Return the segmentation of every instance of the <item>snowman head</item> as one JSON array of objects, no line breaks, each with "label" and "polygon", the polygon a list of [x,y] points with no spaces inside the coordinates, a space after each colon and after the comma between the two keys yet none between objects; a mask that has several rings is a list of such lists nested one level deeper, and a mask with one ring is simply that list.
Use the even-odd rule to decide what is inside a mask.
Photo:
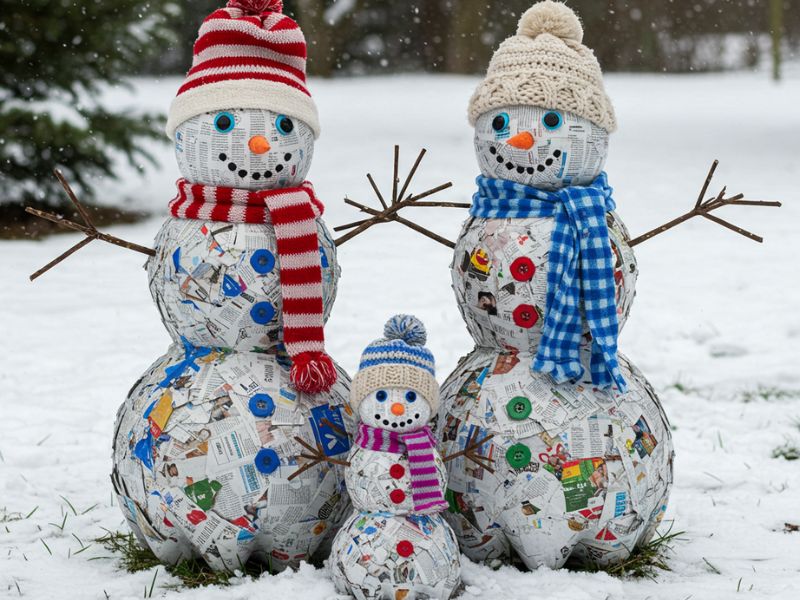
[{"label": "snowman head", "polygon": [[177,126],[174,136],[176,157],[182,176],[192,183],[255,190],[295,187],[304,182],[312,161],[314,144],[314,131],[304,121],[268,109],[226,109],[198,114]]},{"label": "snowman head", "polygon": [[588,185],[603,171],[608,149],[608,132],[588,119],[566,111],[528,106],[509,106],[489,111],[481,115],[475,123],[474,145],[482,175],[490,178],[511,180],[529,186],[551,190],[570,185]]},{"label": "snowman head", "polygon": [[485,79],[479,84],[469,102],[469,121],[475,128],[475,147],[482,174],[487,177],[504,179],[546,189],[555,189],[569,185],[589,184],[603,169],[608,146],[608,135],[616,129],[614,110],[604,89],[601,69],[592,51],[582,44],[583,30],[576,14],[563,3],[546,0],[534,5],[521,16],[516,34],[501,43],[491,60]]},{"label": "snowman head", "polygon": [[419,429],[427,425],[433,413],[438,407],[438,385],[435,379],[435,366],[433,354],[425,347],[426,333],[424,326],[418,319],[409,315],[395,315],[385,325],[383,338],[373,341],[363,352],[359,368],[352,382],[350,402],[365,425],[398,432],[407,432]]},{"label": "snowman head", "polygon": [[255,190],[296,187],[306,178],[312,158],[314,141],[319,135],[320,129],[316,106],[306,84],[306,44],[304,35],[295,21],[282,13],[282,2],[278,0],[229,0],[226,6],[215,11],[202,22],[193,50],[192,65],[170,107],[165,131],[175,145],[177,159],[182,175],[191,183]]}]

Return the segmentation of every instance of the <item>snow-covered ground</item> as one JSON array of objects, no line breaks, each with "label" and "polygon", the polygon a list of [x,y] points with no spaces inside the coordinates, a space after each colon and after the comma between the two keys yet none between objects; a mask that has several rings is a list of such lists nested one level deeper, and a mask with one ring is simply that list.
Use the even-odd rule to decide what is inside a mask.
[{"label": "snow-covered ground", "polygon": [[[800,74],[775,87],[762,73],[705,76],[607,76],[607,85],[618,110],[620,129],[613,137],[608,171],[621,215],[635,236],[691,208],[713,157],[721,161],[711,192],[725,183],[753,199],[783,199],[783,209],[728,208],[723,216],[766,237],[762,246],[699,218],[636,248],[640,267],[637,302],[619,344],[657,387],[675,430],[675,483],[667,519],[686,534],[655,581],[619,579],[600,573],[494,571],[466,563],[464,599],[704,598],[796,598],[800,584],[800,533],[784,533],[784,523],[800,523],[800,462],[771,458],[772,449],[790,440],[800,445],[800,267],[800,197]],[[75,553],[107,529],[124,531],[125,525],[110,491],[110,447],[115,411],[138,376],[169,344],[149,295],[140,255],[96,242],[31,285],[26,276],[80,238],[66,234],[38,242],[0,242],[0,338],[6,351],[0,364],[0,522],[0,579],[0,598],[138,598],[153,579],[153,571],[129,574],[118,567],[99,546]],[[390,179],[392,143],[401,144],[401,173],[406,171],[420,147],[429,149],[412,189],[419,191],[451,179],[455,187],[438,197],[459,202],[470,199],[476,168],[464,107],[476,80],[459,77],[398,76],[381,78],[311,82],[324,125],[310,177],[327,206],[327,222],[333,226],[359,218],[342,200],[345,195],[374,204],[364,173],[370,170],[385,190]],[[329,352],[352,373],[364,345],[378,335],[388,314],[413,311],[428,325],[441,381],[472,346],[450,290],[449,250],[396,224],[378,226],[341,247],[342,281],[327,332]],[[121,182],[101,184],[103,195],[160,215],[138,225],[112,228],[115,235],[149,245],[174,189],[177,169],[169,147],[155,147],[159,167],[141,178],[130,172]],[[179,583],[159,569],[153,596],[203,598],[330,598],[336,594],[325,572],[306,565],[300,572],[243,581],[234,587],[176,591],[163,586]],[[117,89],[108,94],[112,104],[165,110],[179,81],[135,81],[135,93]],[[412,218],[453,239],[465,215],[461,210],[417,209]]]}]

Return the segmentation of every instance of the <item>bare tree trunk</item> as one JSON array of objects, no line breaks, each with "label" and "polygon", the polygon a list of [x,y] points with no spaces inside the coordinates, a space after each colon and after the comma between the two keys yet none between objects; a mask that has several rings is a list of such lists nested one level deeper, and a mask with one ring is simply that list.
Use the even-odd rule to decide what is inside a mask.
[{"label": "bare tree trunk", "polygon": [[308,63],[308,73],[316,76],[330,77],[333,72],[339,52],[337,48],[332,47],[334,38],[332,26],[325,20],[326,0],[294,0],[297,8],[297,19],[304,32],[307,41]]},{"label": "bare tree trunk", "polygon": [[770,29],[772,41],[772,74],[773,80],[777,82],[781,79],[781,47],[783,28],[783,0],[770,0],[769,9],[770,7]]}]

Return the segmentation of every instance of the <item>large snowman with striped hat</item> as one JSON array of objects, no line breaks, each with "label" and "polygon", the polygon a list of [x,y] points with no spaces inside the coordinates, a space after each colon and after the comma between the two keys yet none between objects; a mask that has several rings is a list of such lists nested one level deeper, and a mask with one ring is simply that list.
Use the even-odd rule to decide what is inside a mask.
[{"label": "large snowman with striped hat", "polygon": [[438,408],[439,389],[435,379],[434,356],[425,346],[426,332],[422,322],[410,315],[396,315],[385,324],[383,337],[372,342],[365,349],[351,387],[350,403],[360,420],[357,436],[345,466],[346,483],[355,510],[339,531],[333,543],[329,564],[337,590],[361,600],[430,598],[443,600],[451,597],[460,586],[460,563],[458,547],[453,531],[440,513],[448,507],[444,494],[447,483],[444,462],[436,447],[429,421]]},{"label": "large snowman with striped hat", "polygon": [[303,459],[299,438],[332,456],[348,452],[354,423],[347,402],[350,378],[325,353],[323,327],[334,301],[339,273],[334,242],[321,217],[324,208],[306,178],[319,128],[316,108],[305,82],[306,43],[297,23],[283,14],[280,0],[232,0],[204,20],[195,44],[192,67],[172,104],[166,126],[182,174],[169,216],[156,237],[155,254],[146,264],[151,293],[174,344],[137,380],[119,411],[115,431],[112,481],[124,514],[137,538],[167,564],[201,556],[213,569],[237,570],[250,558],[260,559],[275,572],[307,559],[333,531],[349,505],[340,466],[323,462],[290,479]]},{"label": "large snowman with striped hat", "polygon": [[517,557],[530,568],[562,566],[569,558],[601,565],[622,561],[639,545],[649,541],[663,516],[672,480],[672,445],[667,421],[655,392],[640,371],[617,350],[617,336],[631,309],[638,271],[627,232],[617,213],[604,169],[609,135],[616,127],[614,111],[603,86],[601,69],[592,51],[582,44],[583,30],[577,15],[563,3],[546,1],[535,4],[520,19],[517,34],[505,40],[494,54],[487,73],[470,100],[469,114],[480,171],[470,213],[456,245],[451,274],[458,304],[476,346],[443,384],[437,431],[444,452],[456,453],[474,439],[492,436],[479,450],[494,461],[488,468],[462,457],[448,463],[450,520],[465,554],[474,560],[501,563]]}]

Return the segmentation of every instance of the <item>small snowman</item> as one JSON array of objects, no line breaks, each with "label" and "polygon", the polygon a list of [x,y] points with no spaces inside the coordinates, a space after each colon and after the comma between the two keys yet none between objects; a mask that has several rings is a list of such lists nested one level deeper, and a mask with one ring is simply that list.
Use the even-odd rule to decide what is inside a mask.
[{"label": "small snowman", "polygon": [[652,537],[664,513],[672,481],[673,449],[667,420],[653,389],[639,370],[617,350],[617,337],[629,314],[638,270],[627,232],[617,213],[604,169],[610,133],[616,129],[615,113],[603,87],[601,70],[591,50],[582,45],[583,28],[574,12],[562,3],[546,1],[535,4],[520,18],[518,32],[500,45],[470,102],[469,114],[480,171],[470,213],[457,242],[451,272],[458,305],[476,346],[443,384],[437,430],[444,451],[462,449],[479,433],[493,435],[481,450],[493,458],[494,472],[462,458],[448,463],[452,511],[448,516],[465,554],[476,561],[506,562],[513,552],[530,568],[562,566],[569,558],[600,565],[619,562]]},{"label": "small snowman", "polygon": [[385,323],[384,338],[372,342],[364,351],[351,388],[350,405],[360,418],[357,437],[348,457],[349,466],[345,467],[345,480],[355,511],[335,537],[329,563],[337,590],[360,599],[449,599],[459,587],[460,577],[459,551],[453,531],[439,513],[449,507],[445,500],[446,476],[444,461],[438,451],[428,423],[438,407],[439,390],[435,379],[434,356],[425,346],[426,334],[423,324],[413,316],[397,315]]},{"label": "small snowman", "polygon": [[305,84],[306,43],[297,23],[283,14],[280,0],[234,0],[205,19],[194,47],[193,64],[170,109],[167,128],[183,178],[178,181],[178,195],[170,204],[170,215],[156,237],[155,253],[146,264],[151,293],[174,345],[134,384],[118,413],[115,431],[112,480],[125,516],[137,538],[167,564],[201,556],[213,569],[238,570],[252,556],[277,571],[305,560],[330,536],[349,505],[340,466],[324,463],[289,481],[302,448],[296,439],[319,444],[330,457],[348,452],[354,421],[346,404],[350,379],[325,353],[323,327],[334,301],[339,273],[334,242],[321,217],[323,207],[306,178],[319,128],[316,108]]}]

